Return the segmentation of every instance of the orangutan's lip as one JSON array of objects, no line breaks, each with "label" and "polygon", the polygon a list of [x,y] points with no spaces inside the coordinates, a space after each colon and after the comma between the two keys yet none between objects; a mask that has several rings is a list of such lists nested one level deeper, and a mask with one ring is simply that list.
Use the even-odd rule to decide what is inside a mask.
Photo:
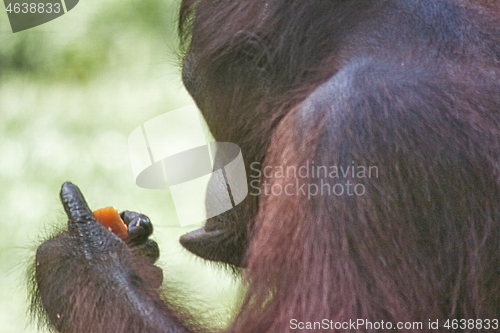
[{"label": "orangutan's lip", "polygon": [[224,229],[220,229],[212,231],[206,231],[205,228],[199,228],[180,237],[180,242],[183,247],[194,254],[208,260],[222,262],[235,266],[242,267],[241,258],[234,254],[236,254],[231,233]]},{"label": "orangutan's lip", "polygon": [[194,251],[198,248],[203,248],[207,246],[212,246],[217,240],[222,241],[225,237],[227,233],[225,229],[219,230],[209,231],[207,232],[203,227],[192,231],[180,237],[180,242],[185,248],[194,253],[200,255]]}]

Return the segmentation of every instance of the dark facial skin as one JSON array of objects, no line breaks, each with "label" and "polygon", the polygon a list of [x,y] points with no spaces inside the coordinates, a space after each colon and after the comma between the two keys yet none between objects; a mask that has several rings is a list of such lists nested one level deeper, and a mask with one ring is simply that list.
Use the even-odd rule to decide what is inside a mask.
[{"label": "dark facial skin", "polygon": [[[237,143],[241,149],[249,182],[251,181],[249,170],[251,162],[262,162],[265,152],[265,148],[269,142],[271,129],[277,121],[276,116],[268,114],[269,90],[265,71],[261,68],[256,67],[256,59],[251,58],[251,54],[260,52],[257,40],[246,41],[245,54],[238,52],[232,56],[238,59],[234,69],[213,70],[218,74],[205,74],[210,77],[217,76],[215,86],[210,85],[216,92],[206,90],[208,83],[203,81],[204,75],[200,75],[196,62],[194,53],[189,53],[184,63],[183,70],[183,81],[200,108],[217,142],[230,142]],[[244,266],[244,254],[247,247],[249,229],[257,212],[258,198],[254,196],[248,196],[245,200],[233,209],[207,220],[204,227],[181,237],[180,242],[188,250],[206,259],[225,263],[237,266]],[[222,95],[241,94],[245,101],[238,105],[232,105],[231,101],[221,101],[205,96],[214,93]],[[226,78],[222,73],[228,70],[238,72],[234,84],[230,75]],[[227,86],[233,84],[238,86],[241,91],[223,91]],[[227,128],[221,128],[220,123],[232,123],[235,127]],[[256,125],[251,130],[247,127],[251,123]],[[241,36],[242,41],[251,37]],[[213,108],[222,111],[212,113]],[[245,78],[244,82],[239,82],[239,78]],[[242,118],[242,114],[249,115]]]}]

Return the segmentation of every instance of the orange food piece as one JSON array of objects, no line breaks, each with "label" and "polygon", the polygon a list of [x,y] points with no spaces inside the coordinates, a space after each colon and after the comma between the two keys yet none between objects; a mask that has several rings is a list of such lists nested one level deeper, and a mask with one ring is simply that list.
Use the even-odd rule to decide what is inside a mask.
[{"label": "orange food piece", "polygon": [[106,228],[114,233],[118,236],[123,240],[126,240],[128,237],[128,228],[123,221],[120,216],[118,212],[115,208],[111,207],[106,207],[93,211],[93,212],[97,220]]}]

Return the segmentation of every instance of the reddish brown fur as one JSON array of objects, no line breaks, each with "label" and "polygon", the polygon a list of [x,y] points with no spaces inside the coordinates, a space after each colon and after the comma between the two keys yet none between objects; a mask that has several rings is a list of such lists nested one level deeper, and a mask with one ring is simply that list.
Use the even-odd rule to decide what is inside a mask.
[{"label": "reddish brown fur", "polygon": [[[185,82],[203,113],[217,141],[231,141],[240,145],[248,166],[256,160],[266,166],[300,166],[315,160],[317,165],[378,165],[381,174],[378,179],[360,180],[367,188],[368,195],[354,198],[318,196],[309,200],[302,196],[274,195],[247,198],[243,205],[247,211],[230,219],[212,218],[205,228],[230,230],[235,234],[241,234],[241,223],[249,226],[245,279],[249,286],[244,305],[229,332],[291,332],[290,319],[295,318],[303,322],[316,322],[325,319],[342,322],[362,318],[372,321],[420,321],[471,318],[496,318],[500,313],[498,255],[500,230],[498,153],[500,149],[500,39],[498,3],[463,1],[418,1],[405,3],[394,1],[287,1],[217,2],[184,0],[181,15],[181,34],[191,37],[184,70]],[[294,178],[270,178],[270,184],[294,184]],[[308,178],[299,182],[319,184],[319,180]],[[223,119],[229,119],[230,128]]]}]

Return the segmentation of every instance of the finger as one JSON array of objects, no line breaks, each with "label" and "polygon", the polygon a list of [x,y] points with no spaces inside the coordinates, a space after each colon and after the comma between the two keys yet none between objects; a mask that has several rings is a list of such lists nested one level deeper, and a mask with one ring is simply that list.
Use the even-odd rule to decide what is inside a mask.
[{"label": "finger", "polygon": [[124,211],[120,213],[120,215],[124,222],[128,227],[128,234],[130,242],[136,244],[142,244],[147,241],[149,236],[153,233],[153,226],[151,221],[146,215],[135,212],[129,211]]},{"label": "finger", "polygon": [[60,196],[62,204],[68,217],[68,226],[69,232],[82,240],[85,254],[89,259],[96,254],[101,252],[106,249],[118,244],[120,241],[117,236],[110,232],[99,223],[90,209],[84,197],[78,187],[68,181],[62,185]]},{"label": "finger", "polygon": [[66,213],[68,217],[68,224],[70,228],[81,228],[93,223],[94,224],[97,222],[95,217],[84,198],[81,192],[78,187],[73,184],[69,182],[65,182],[62,186],[60,193],[60,198]]}]

